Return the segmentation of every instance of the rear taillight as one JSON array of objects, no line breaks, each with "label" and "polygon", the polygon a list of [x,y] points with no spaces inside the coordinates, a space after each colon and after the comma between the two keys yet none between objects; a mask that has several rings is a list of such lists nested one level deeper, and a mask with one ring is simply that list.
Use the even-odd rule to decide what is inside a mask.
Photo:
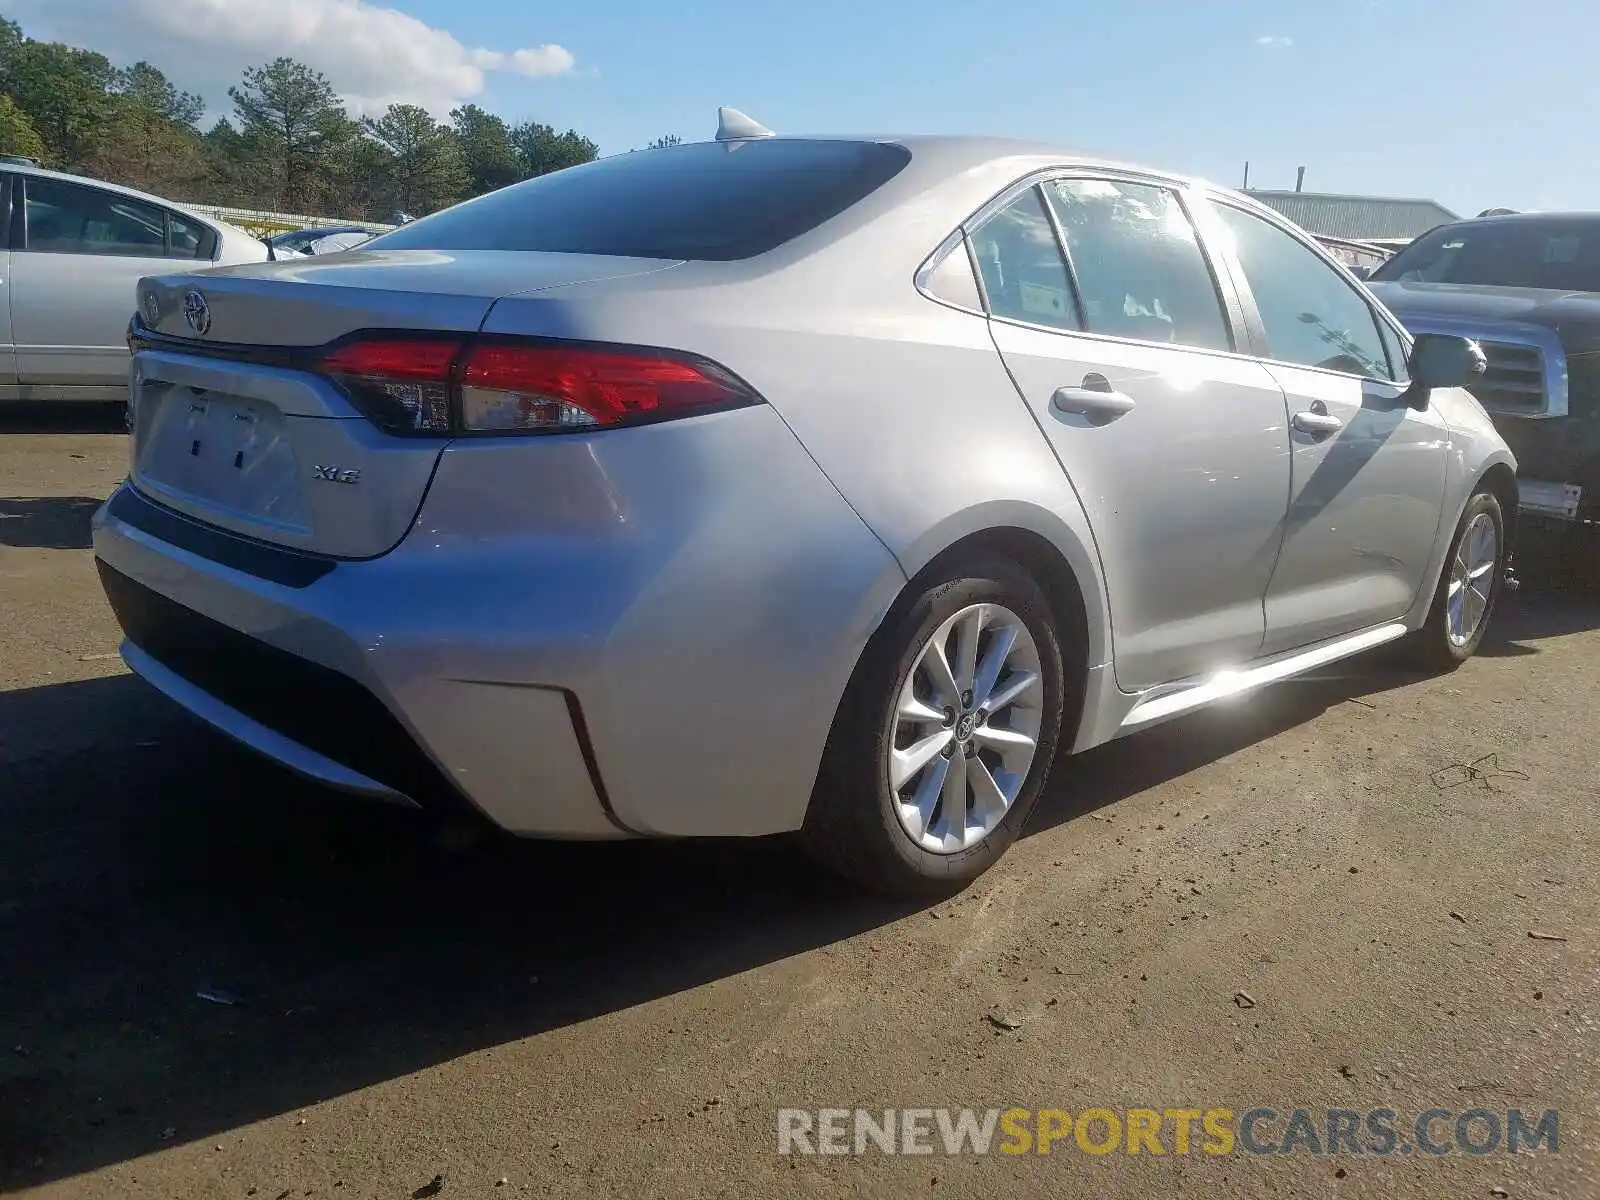
[{"label": "rear taillight", "polygon": [[452,369],[462,347],[459,340],[412,338],[357,340],[338,347],[317,360],[316,369],[339,380],[360,410],[379,427],[393,433],[447,435],[452,432]]},{"label": "rear taillight", "polygon": [[539,431],[616,426],[668,419],[751,402],[748,390],[720,369],[709,364],[648,352],[601,350],[563,345],[485,343],[469,349],[461,373],[462,426],[468,431]]},{"label": "rear taillight", "polygon": [[638,425],[759,403],[760,397],[718,365],[698,358],[656,350],[498,339],[461,340],[380,336],[351,341],[316,359],[315,369],[338,380],[354,402],[373,422],[392,433],[447,436],[456,433],[547,433]]}]

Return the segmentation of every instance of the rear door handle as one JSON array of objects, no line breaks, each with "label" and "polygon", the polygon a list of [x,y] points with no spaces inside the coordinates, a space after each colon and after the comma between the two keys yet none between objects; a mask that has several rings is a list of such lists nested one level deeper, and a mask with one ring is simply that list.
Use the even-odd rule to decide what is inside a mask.
[{"label": "rear door handle", "polygon": [[1051,403],[1054,410],[1063,414],[1084,416],[1097,423],[1106,423],[1134,409],[1135,403],[1132,398],[1120,392],[1084,387],[1062,387],[1054,392]]},{"label": "rear door handle", "polygon": [[1339,431],[1344,425],[1339,417],[1323,412],[1312,410],[1304,410],[1294,414],[1292,418],[1293,427],[1300,432],[1316,436],[1326,436]]}]

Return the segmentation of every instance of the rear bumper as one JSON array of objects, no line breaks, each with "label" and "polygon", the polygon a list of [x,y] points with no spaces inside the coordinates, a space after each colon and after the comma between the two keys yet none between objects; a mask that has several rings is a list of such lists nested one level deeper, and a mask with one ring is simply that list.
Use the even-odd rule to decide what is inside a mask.
[{"label": "rear bumper", "polygon": [[[425,719],[435,742],[451,757],[442,762],[424,749],[419,735],[370,688],[348,675],[239,631],[171,599],[113,566],[102,555],[97,562],[103,588],[125,635],[122,656],[135,673],[213,727],[306,778],[349,793],[440,811],[462,807],[474,797],[456,781],[496,767],[537,803],[513,803],[510,793],[479,788],[492,807],[481,809],[501,827],[527,835],[599,839],[627,836],[629,832],[609,811],[577,733],[575,702],[560,689],[532,687],[478,696],[465,684],[450,701],[472,721],[485,721],[491,729],[513,721],[537,735],[506,741],[521,761],[473,746],[442,712]],[[112,554],[126,566],[138,555]]]},{"label": "rear bumper", "polygon": [[502,828],[524,835],[571,838],[764,834],[799,828],[833,715],[861,649],[905,580],[894,560],[832,487],[771,409],[757,408],[595,436],[459,442],[447,448],[410,534],[387,556],[305,572],[268,570],[261,560],[120,516],[116,497],[96,515],[94,544],[107,591],[128,638],[130,665],[202,718],[294,770],[350,791],[416,800],[468,801]]},{"label": "rear bumper", "polygon": [[353,794],[417,807],[416,801],[394,789],[296,741],[227,704],[162,663],[130,640],[124,640],[120,652],[131,669],[163,694],[239,742],[276,761],[305,778]]}]

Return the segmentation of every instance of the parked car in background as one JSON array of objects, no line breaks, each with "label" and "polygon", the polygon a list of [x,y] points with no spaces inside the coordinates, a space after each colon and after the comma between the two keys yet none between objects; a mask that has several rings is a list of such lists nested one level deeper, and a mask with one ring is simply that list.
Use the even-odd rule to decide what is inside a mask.
[{"label": "parked car in background", "polygon": [[957,889],[993,864],[1022,829],[1056,758],[1401,638],[1445,669],[1476,651],[1503,581],[1516,464],[1480,408],[1463,391],[1482,358],[1465,338],[1412,338],[1307,235],[1252,199],[1171,175],[1022,143],[978,138],[782,138],[726,111],[718,140],[603,158],[472,199],[335,257],[144,280],[136,322],[132,474],[95,518],[94,549],[132,669],[204,720],[309,778],[392,802],[470,806],[515,834],[572,838],[799,833],[819,859],[866,886],[921,895]]},{"label": "parked car in background", "polygon": [[317,255],[336,252],[352,248],[372,238],[378,232],[359,225],[343,225],[301,229],[272,236],[266,240],[276,257],[287,257],[291,255]]},{"label": "parked car in background", "polygon": [[1510,213],[1447,224],[1422,236],[1373,273],[1369,287],[1415,333],[1454,333],[1476,339],[1487,356],[1487,372],[1471,389],[1490,414],[1518,458],[1523,511],[1531,517],[1600,533],[1600,214]]},{"label": "parked car in background", "polygon": [[6,214],[4,300],[0,308],[0,400],[122,400],[127,398],[129,354],[126,338],[140,277],[175,269],[264,261],[267,249],[248,232],[188,211],[168,201],[116,185],[10,162],[0,163],[0,213]]},{"label": "parked car in background", "polygon": [[1359,241],[1328,236],[1317,235],[1317,239],[1330,254],[1348,268],[1359,278],[1367,278],[1370,273],[1390,257],[1390,252],[1382,247]]}]

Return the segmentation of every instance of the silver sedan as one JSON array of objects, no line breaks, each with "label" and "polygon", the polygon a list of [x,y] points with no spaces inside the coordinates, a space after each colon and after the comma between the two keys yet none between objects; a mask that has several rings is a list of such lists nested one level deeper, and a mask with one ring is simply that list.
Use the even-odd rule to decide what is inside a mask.
[{"label": "silver sedan", "polygon": [[138,306],[131,476],[96,518],[95,553],[134,671],[212,725],[306,776],[355,794],[473,810],[508,832],[556,839],[797,833],[822,861],[870,887],[932,895],[965,885],[1002,856],[1066,756],[1216,701],[1403,638],[1426,660],[1450,668],[1477,649],[1505,578],[1515,461],[1464,385],[1483,367],[1477,346],[1457,338],[1413,338],[1311,238],[1247,197],[1172,175],[1027,144],[972,138],[783,138],[727,111],[716,141],[607,158],[490,194],[393,231],[345,255],[143,280]]},{"label": "silver sedan", "polygon": [[119,401],[127,398],[129,317],[139,279],[152,273],[267,260],[266,246],[243,230],[147,194],[100,181],[39,169],[23,161],[0,165],[0,212],[10,212],[9,252],[0,251],[0,262],[9,261],[9,271],[0,271],[0,400],[52,400]]}]

